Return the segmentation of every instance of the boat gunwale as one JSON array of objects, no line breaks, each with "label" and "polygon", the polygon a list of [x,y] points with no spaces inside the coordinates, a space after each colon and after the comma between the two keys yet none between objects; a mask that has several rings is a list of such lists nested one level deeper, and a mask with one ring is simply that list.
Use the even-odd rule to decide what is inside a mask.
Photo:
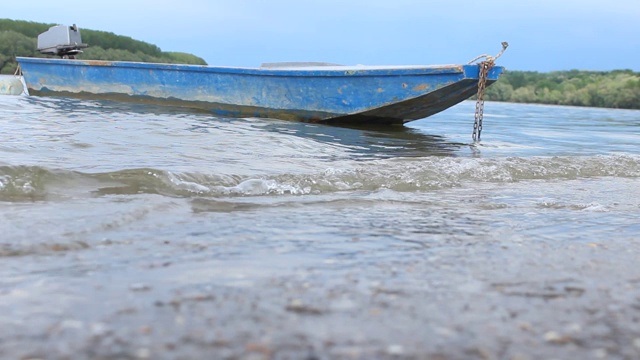
[{"label": "boat gunwale", "polygon": [[290,76],[307,77],[330,76],[393,76],[416,75],[434,75],[468,73],[467,68],[472,67],[477,68],[478,64],[468,65],[401,65],[397,66],[391,65],[374,66],[368,65],[342,66],[343,65],[331,66],[295,67],[277,68],[253,68],[218,66],[200,65],[154,63],[121,61],[42,58],[21,57],[15,57],[18,62],[64,66],[98,66],[122,68],[148,69],[204,73],[220,73],[244,75],[273,76]]}]

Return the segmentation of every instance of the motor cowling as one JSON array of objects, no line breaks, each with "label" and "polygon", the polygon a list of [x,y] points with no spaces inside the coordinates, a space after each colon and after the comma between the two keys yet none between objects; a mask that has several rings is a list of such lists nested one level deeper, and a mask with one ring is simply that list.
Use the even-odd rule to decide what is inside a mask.
[{"label": "motor cowling", "polygon": [[73,58],[76,54],[82,53],[82,49],[87,48],[87,44],[82,43],[80,31],[75,24],[72,26],[58,25],[52,27],[45,32],[38,35],[37,42],[37,49],[40,53],[50,55],[59,56],[63,58]]}]

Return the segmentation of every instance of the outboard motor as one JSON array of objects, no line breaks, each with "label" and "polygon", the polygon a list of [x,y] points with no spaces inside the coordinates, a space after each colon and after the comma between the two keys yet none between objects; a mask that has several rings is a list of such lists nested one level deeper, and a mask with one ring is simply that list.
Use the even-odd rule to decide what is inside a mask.
[{"label": "outboard motor", "polygon": [[80,32],[77,26],[75,24],[72,26],[68,26],[60,25],[54,26],[42,34],[38,35],[37,42],[37,49],[40,53],[50,55],[59,56],[62,58],[69,58],[73,59],[78,54],[83,52],[80,50],[89,46],[82,43]]}]

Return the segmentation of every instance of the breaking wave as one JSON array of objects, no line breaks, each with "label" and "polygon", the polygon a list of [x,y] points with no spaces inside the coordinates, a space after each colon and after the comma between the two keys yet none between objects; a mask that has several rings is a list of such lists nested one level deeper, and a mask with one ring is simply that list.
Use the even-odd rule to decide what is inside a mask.
[{"label": "breaking wave", "polygon": [[216,197],[317,194],[346,191],[391,189],[397,191],[426,191],[463,186],[469,182],[504,183],[538,180],[566,180],[595,177],[640,177],[640,155],[618,154],[578,157],[571,156],[563,157],[504,158],[496,159],[438,157],[385,159],[354,163],[352,167],[328,168],[321,173],[299,174],[278,174],[254,177],[244,175],[179,172],[148,168],[132,169],[100,173],[89,173],[32,166],[0,166],[0,201],[35,201],[90,196],[153,194],[175,197]]}]

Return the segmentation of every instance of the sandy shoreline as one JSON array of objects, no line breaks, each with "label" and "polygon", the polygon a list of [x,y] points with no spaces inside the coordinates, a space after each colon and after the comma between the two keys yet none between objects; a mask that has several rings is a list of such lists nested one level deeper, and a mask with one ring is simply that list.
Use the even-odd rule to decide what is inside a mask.
[{"label": "sandy shoreline", "polygon": [[[227,267],[235,259],[193,255],[189,260],[184,246],[165,242],[168,251],[183,250],[177,261],[122,261],[117,265],[92,267],[90,258],[118,251],[118,243],[65,256],[73,261],[68,268],[49,269],[48,275],[34,273],[1,281],[0,357],[21,359],[78,358],[128,358],[331,359],[336,358],[359,359],[440,359],[478,358],[483,359],[589,358],[628,359],[640,357],[640,271],[637,266],[638,244],[615,240],[605,243],[572,243],[492,241],[436,248],[404,248],[405,256],[388,263],[372,261],[375,250],[353,241],[362,247],[365,260],[359,258],[312,261],[285,268],[276,266],[261,273],[238,257],[236,267]],[[4,258],[7,266],[26,261],[59,262],[59,256],[36,258]],[[221,266],[228,270],[214,275]]]}]

